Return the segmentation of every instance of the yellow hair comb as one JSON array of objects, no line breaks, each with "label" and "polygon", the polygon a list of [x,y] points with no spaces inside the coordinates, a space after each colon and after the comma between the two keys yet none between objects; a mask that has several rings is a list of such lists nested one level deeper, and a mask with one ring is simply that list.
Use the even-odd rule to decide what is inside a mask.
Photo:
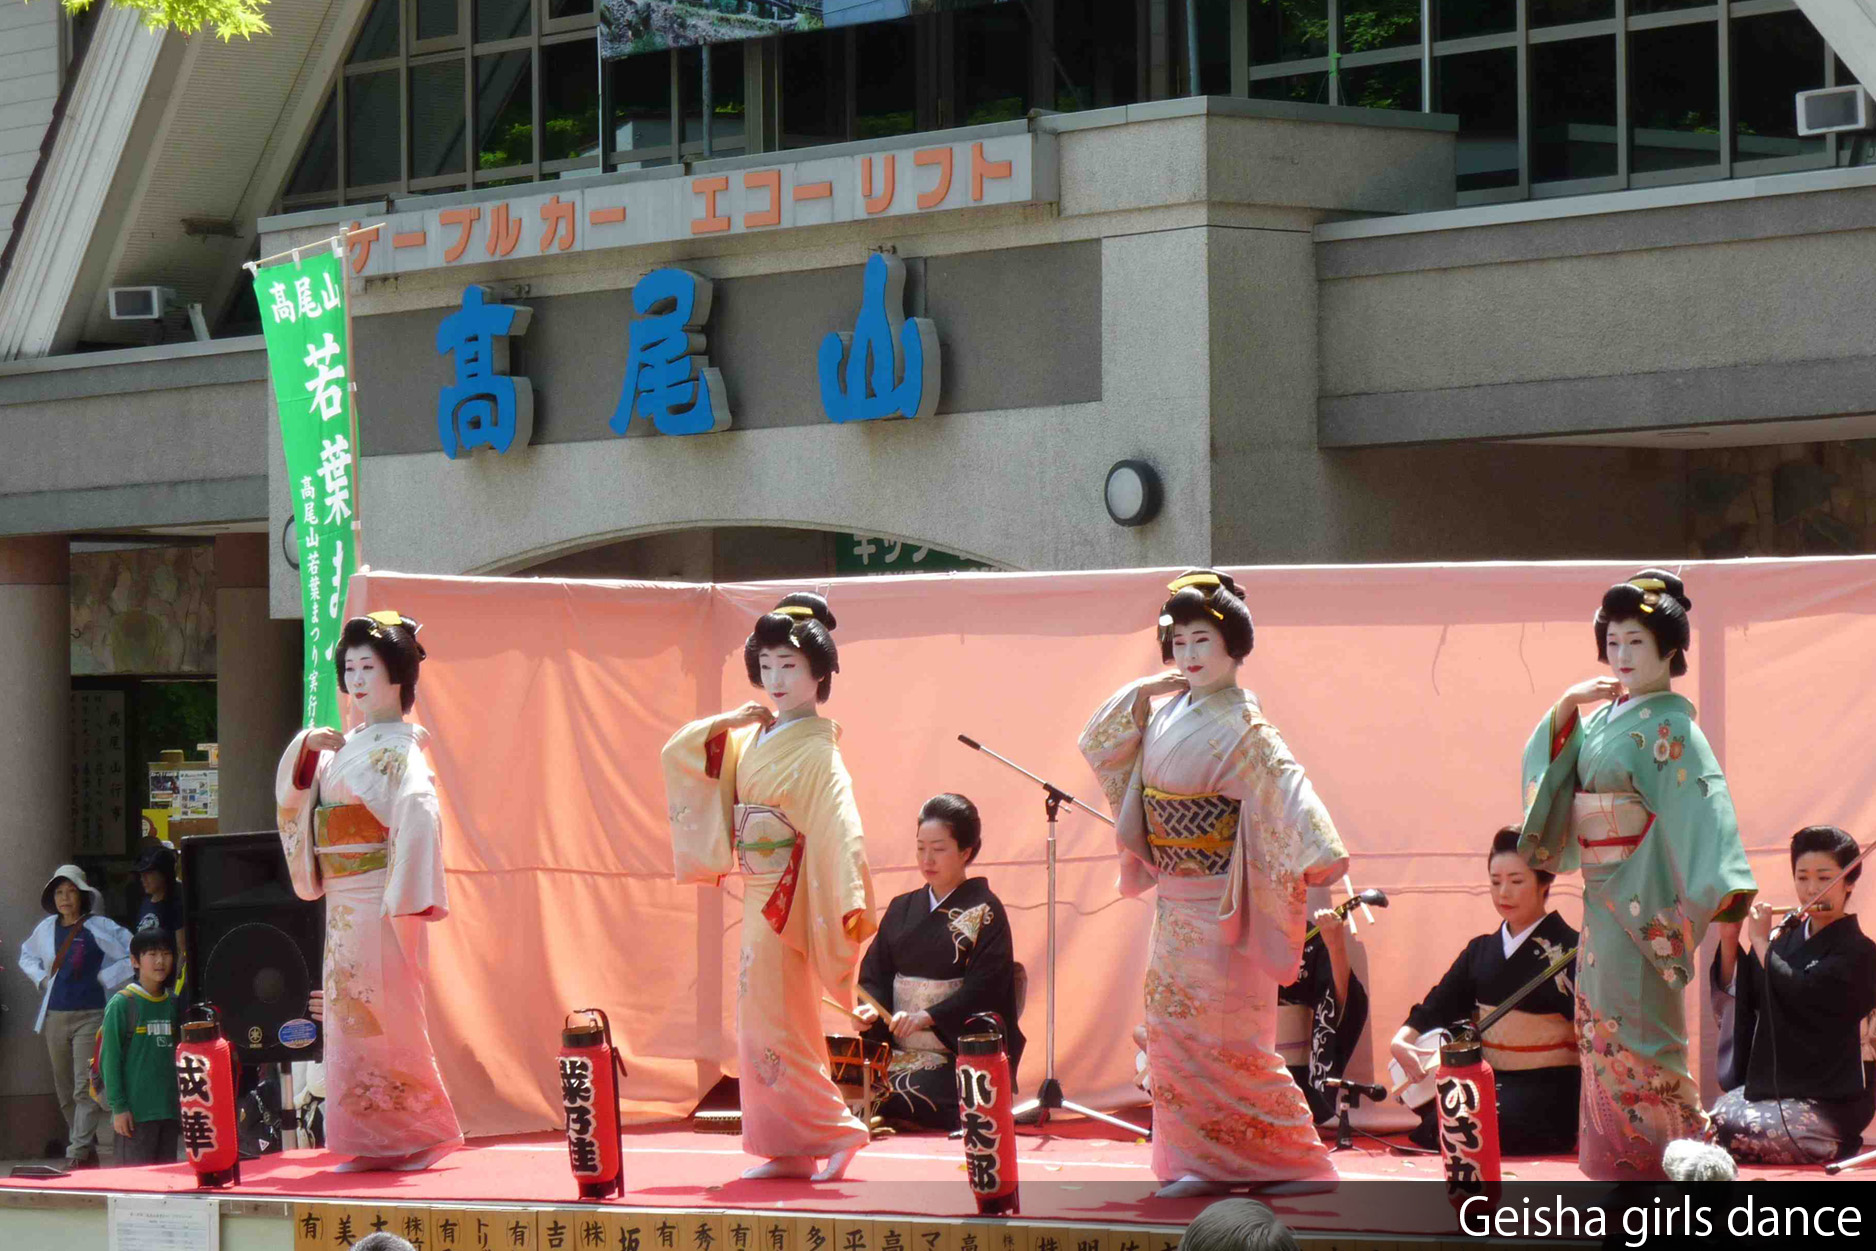
[{"label": "yellow hair comb", "polygon": [[1167,585],[1168,592],[1175,592],[1190,587],[1206,587],[1217,588],[1222,586],[1222,581],[1218,575],[1209,573],[1199,573],[1182,576]]},{"label": "yellow hair comb", "polygon": [[1651,578],[1637,578],[1629,580],[1628,584],[1643,592],[1640,608],[1643,613],[1652,613],[1667,589],[1666,583],[1659,579]]},{"label": "yellow hair comb", "polygon": [[804,606],[796,605],[780,606],[772,610],[775,614],[788,616],[799,620],[812,619],[815,615],[812,609]]}]

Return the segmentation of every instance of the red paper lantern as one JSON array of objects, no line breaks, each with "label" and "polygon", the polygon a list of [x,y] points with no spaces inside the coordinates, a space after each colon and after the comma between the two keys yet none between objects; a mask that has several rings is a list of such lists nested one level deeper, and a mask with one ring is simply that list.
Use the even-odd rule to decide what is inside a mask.
[{"label": "red paper lantern", "polygon": [[206,1013],[208,1019],[184,1021],[181,1041],[174,1050],[178,1086],[180,1135],[186,1158],[197,1174],[200,1188],[220,1187],[240,1181],[240,1166],[236,1098],[238,1063],[228,1042],[221,1034],[218,1015],[210,1004],[189,1010],[191,1014]]},{"label": "red paper lantern", "polygon": [[993,1013],[980,1013],[968,1019],[964,1028],[977,1030],[959,1036],[956,1067],[967,1175],[981,1215],[1019,1214],[1018,1175],[1011,1076],[1001,1020]]},{"label": "red paper lantern", "polygon": [[1439,1118],[1439,1137],[1449,1197],[1457,1201],[1476,1194],[1496,1195],[1502,1172],[1494,1071],[1484,1059],[1481,1038],[1469,1027],[1462,1027],[1441,1048],[1441,1063],[1434,1082]]},{"label": "red paper lantern", "polygon": [[[618,1102],[619,1083],[625,1075],[622,1059],[613,1046],[608,1017],[598,1008],[572,1011],[564,1021],[558,1063],[571,1167],[583,1200],[624,1194]],[[588,1018],[576,1024],[574,1017]]]}]

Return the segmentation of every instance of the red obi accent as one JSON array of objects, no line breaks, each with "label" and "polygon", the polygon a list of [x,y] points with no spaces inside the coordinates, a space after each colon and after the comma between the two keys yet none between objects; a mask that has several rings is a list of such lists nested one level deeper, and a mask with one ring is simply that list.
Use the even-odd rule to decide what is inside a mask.
[{"label": "red obi accent", "polygon": [[763,907],[762,912],[776,934],[782,934],[789,917],[798,881],[806,835],[798,832],[795,837],[788,866],[783,872],[769,899]]},{"label": "red obi accent", "polygon": [[1601,840],[1579,839],[1580,846],[1587,847],[1624,846],[1631,847],[1639,845],[1645,838],[1655,819],[1655,814],[1649,813],[1641,832],[1632,836],[1622,836]]},{"label": "red obi accent", "polygon": [[705,746],[706,755],[705,768],[706,776],[711,779],[717,779],[721,777],[723,761],[728,737],[728,731],[720,731],[707,739]]}]

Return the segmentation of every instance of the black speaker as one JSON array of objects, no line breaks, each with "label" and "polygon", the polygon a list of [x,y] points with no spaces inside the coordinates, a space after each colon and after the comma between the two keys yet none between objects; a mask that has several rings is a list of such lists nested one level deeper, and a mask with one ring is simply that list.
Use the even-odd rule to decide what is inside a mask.
[{"label": "black speaker", "polygon": [[308,1016],[309,993],[321,986],[325,919],[324,901],[303,901],[294,893],[278,833],[270,832],[189,836],[182,839],[182,884],[187,952],[185,990],[191,1002],[213,1004],[237,1058],[245,1063],[272,1063],[321,1059],[323,1034]]}]

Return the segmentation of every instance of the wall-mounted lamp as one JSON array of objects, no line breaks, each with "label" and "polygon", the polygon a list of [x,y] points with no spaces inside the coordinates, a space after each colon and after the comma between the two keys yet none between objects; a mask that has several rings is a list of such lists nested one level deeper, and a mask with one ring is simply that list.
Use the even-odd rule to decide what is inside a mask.
[{"label": "wall-mounted lamp", "polygon": [[1160,476],[1150,463],[1137,459],[1124,459],[1113,465],[1106,476],[1104,491],[1105,506],[1110,517],[1116,524],[1126,527],[1139,527],[1151,521],[1159,514],[1163,500],[1163,490]]}]

